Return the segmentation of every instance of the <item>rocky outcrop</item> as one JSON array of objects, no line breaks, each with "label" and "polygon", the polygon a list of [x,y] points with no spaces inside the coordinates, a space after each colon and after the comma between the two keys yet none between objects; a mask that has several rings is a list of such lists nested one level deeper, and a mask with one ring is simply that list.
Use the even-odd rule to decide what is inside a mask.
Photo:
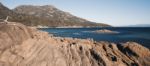
[{"label": "rocky outcrop", "polygon": [[142,46],[141,45],[134,42],[129,42],[122,44],[117,44],[106,42],[96,42],[92,40],[88,39],[65,38],[51,36],[46,32],[40,31],[32,27],[28,27],[18,23],[12,23],[14,22],[8,23],[2,23],[4,22],[0,23],[0,66],[150,66],[150,51],[149,49]]},{"label": "rocky outcrop", "polygon": [[97,30],[92,32],[99,33],[108,33],[106,34],[110,33],[108,34],[112,33],[110,34],[115,33],[120,33],[116,31],[112,31],[107,29],[100,29],[102,30]]}]

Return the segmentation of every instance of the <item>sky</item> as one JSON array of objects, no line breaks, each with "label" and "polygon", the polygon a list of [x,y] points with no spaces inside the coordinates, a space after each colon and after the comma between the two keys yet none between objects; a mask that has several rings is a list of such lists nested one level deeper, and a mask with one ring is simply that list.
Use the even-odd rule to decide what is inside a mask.
[{"label": "sky", "polygon": [[109,24],[113,26],[125,26],[129,25],[144,24],[150,24],[150,0],[0,0],[1,4],[2,3],[9,8],[12,9],[20,5],[52,5],[62,10],[70,13],[74,15],[88,20],[91,21],[99,23],[104,23]]}]

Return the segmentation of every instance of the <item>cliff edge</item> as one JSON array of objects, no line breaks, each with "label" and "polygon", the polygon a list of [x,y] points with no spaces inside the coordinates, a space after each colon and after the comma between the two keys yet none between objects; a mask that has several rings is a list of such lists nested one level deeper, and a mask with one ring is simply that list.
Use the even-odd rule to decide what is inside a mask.
[{"label": "cliff edge", "polygon": [[150,51],[149,49],[144,47],[137,43],[133,42],[129,42],[122,44],[117,44],[106,42],[97,42],[92,40],[86,39],[67,38],[55,37],[51,35],[50,35],[46,32],[40,31],[35,28],[31,27],[28,27],[19,23],[9,22],[0,22],[0,66],[150,66]]}]

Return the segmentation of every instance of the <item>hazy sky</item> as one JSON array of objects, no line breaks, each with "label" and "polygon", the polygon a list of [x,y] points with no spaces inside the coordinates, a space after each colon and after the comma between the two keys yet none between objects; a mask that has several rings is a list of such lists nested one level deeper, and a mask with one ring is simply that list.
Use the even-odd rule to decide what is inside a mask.
[{"label": "hazy sky", "polygon": [[150,24],[150,0],[0,0],[4,5],[12,9],[13,8],[19,5],[52,5],[64,11],[70,12],[72,14],[86,19],[92,21],[100,23],[104,23],[109,24],[115,26],[133,25],[138,24]]}]

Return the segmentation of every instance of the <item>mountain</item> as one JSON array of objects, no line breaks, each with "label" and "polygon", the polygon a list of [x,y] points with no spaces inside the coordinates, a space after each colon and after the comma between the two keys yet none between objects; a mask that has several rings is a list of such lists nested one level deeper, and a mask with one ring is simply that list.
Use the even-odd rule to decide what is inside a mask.
[{"label": "mountain", "polygon": [[19,6],[14,9],[11,10],[4,6],[0,3],[0,19],[4,19],[7,17],[5,16],[10,16],[9,21],[21,22],[22,23],[26,25],[33,26],[38,26],[38,25],[42,26],[57,27],[70,26],[74,27],[72,26],[93,27],[106,27],[111,26],[106,24],[100,23],[96,23],[86,20],[82,18],[80,18],[76,16],[71,15],[71,14],[60,10],[55,7],[50,5],[40,6],[25,5]]},{"label": "mountain", "polygon": [[97,42],[89,39],[79,39],[69,38],[55,37],[46,32],[40,31],[35,28],[28,27],[19,23],[9,22],[7,24],[3,22],[1,23],[0,24],[0,66],[150,66],[150,50],[147,48],[137,43],[133,42],[128,42],[120,44],[116,44],[102,41],[101,42]]},{"label": "mountain", "polygon": [[[109,26],[105,24],[100,24],[91,22],[87,20],[74,16],[67,12],[62,11],[53,6],[49,5],[41,6],[25,5],[20,6],[16,7],[13,11],[20,14],[25,14],[30,15],[43,19],[43,23],[44,21],[46,25],[55,26]],[[50,25],[51,24],[53,25]]]},{"label": "mountain", "polygon": [[11,10],[6,7],[1,3],[0,4],[0,20],[2,20],[6,19],[7,16],[11,17],[7,20],[9,21],[13,21],[22,23],[26,25],[31,25],[29,26],[37,25],[38,22],[34,22],[34,20],[38,20],[37,21],[41,19],[38,18],[33,16],[22,14],[15,13],[15,12]]},{"label": "mountain", "polygon": [[7,17],[7,15],[10,15],[11,16],[16,14],[4,6],[0,3],[0,19],[3,19]]}]

